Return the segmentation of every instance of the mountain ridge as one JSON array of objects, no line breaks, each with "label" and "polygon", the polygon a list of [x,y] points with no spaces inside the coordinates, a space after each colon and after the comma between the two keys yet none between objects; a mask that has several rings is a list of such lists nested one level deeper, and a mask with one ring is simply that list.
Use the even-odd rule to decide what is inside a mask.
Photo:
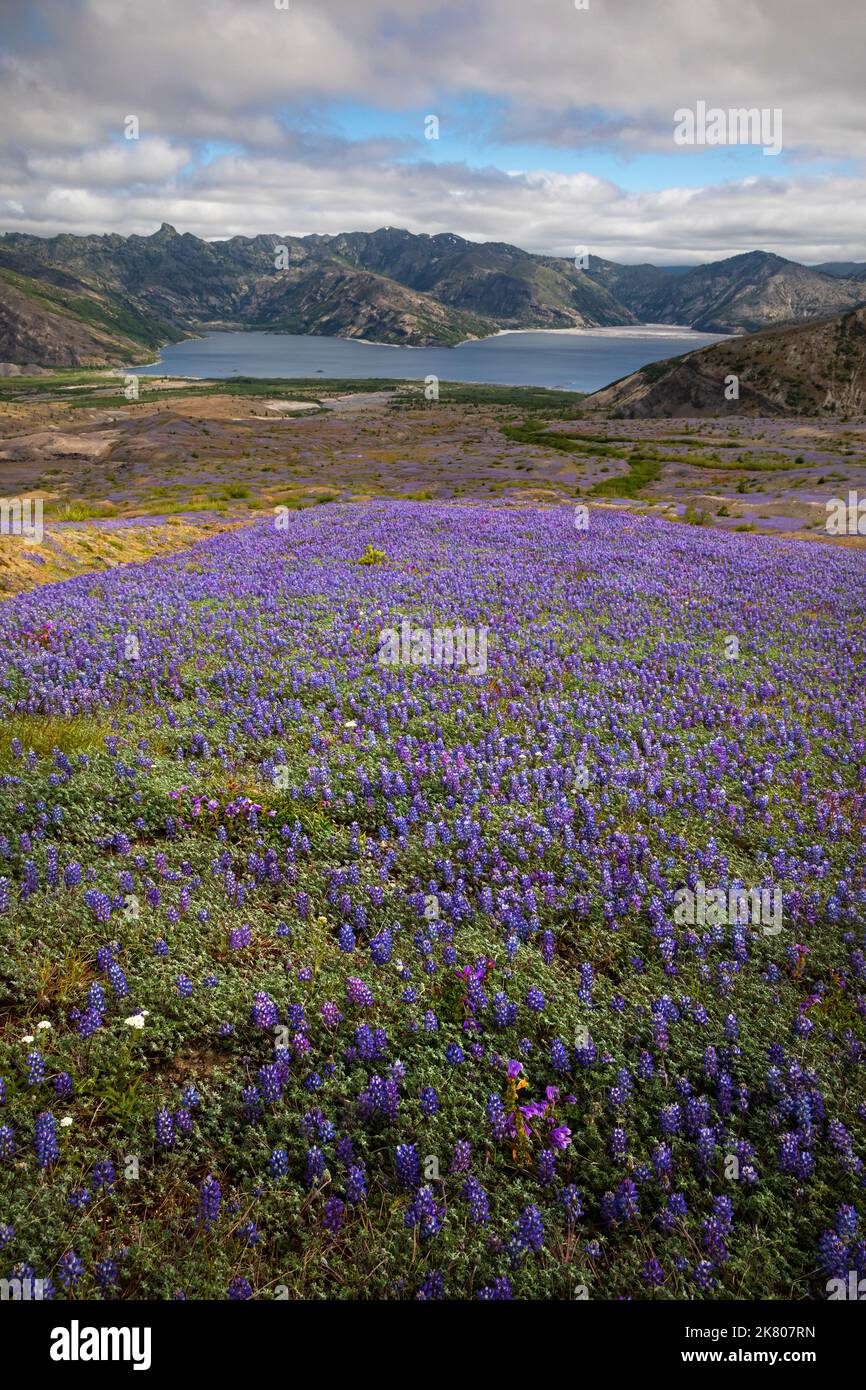
[{"label": "mountain ridge", "polygon": [[810,268],[760,250],[691,268],[623,265],[592,256],[583,270],[568,259],[534,254],[502,242],[473,242],[452,233],[416,234],[400,228],[298,237],[268,233],[209,242],[164,223],[151,236],[112,233],[44,238],[12,231],[0,236],[0,361],[69,366],[118,365],[152,359],[158,345],[218,327],[336,336],[415,346],[452,345],[507,329],[625,326],[645,322],[668,323],[721,333],[748,333],[778,323],[818,318],[866,303],[866,278]]}]

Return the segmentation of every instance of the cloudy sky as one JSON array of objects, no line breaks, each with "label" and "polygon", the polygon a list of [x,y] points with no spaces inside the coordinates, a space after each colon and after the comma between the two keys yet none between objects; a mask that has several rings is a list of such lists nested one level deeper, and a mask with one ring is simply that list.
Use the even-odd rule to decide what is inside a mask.
[{"label": "cloudy sky", "polygon": [[[269,232],[298,235],[392,226],[514,243],[537,252],[572,256],[577,245],[614,260],[688,264],[760,248],[808,262],[866,259],[866,13],[860,0],[493,0],[0,0],[0,231],[151,234],[164,221],[209,239]],[[674,142],[675,111],[701,103],[726,111],[742,107],[781,111],[783,150],[773,157],[756,144],[681,145]]]}]

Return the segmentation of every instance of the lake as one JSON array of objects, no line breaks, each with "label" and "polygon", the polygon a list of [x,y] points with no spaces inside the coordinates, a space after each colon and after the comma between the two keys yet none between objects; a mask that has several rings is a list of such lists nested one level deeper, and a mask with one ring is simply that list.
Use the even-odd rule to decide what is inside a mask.
[{"label": "lake", "polygon": [[636,327],[506,333],[452,347],[411,348],[390,346],[340,338],[258,332],[212,332],[203,337],[163,347],[159,363],[133,370],[138,374],[182,376],[194,378],[227,378],[234,375],[267,378],[389,378],[422,380],[430,374],[444,381],[549,387],[587,392],[597,390],[650,362],[674,356],[720,340],[720,336],[667,325],[644,325]]}]

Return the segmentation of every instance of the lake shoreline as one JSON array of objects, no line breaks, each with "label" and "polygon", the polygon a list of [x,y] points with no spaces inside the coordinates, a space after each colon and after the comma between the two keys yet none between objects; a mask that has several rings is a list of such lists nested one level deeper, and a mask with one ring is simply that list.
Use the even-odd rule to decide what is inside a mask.
[{"label": "lake shoreline", "polygon": [[215,330],[163,346],[157,361],[129,367],[130,374],[199,380],[244,377],[276,379],[366,377],[399,380],[433,380],[504,386],[532,386],[590,393],[628,375],[651,362],[679,356],[720,340],[724,335],[705,334],[671,325],[648,324],[580,329],[507,329],[481,339],[467,339],[455,347],[440,345],[424,347],[377,343],[370,340],[320,335],[300,335],[260,330]]}]

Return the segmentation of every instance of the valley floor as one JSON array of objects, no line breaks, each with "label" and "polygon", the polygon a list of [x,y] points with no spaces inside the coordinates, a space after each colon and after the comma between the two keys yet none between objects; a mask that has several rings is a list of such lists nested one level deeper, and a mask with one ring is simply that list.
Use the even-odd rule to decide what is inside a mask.
[{"label": "valley floor", "polygon": [[[47,526],[70,523],[91,528],[83,539],[99,565],[106,547],[93,533],[104,522],[168,518],[200,528],[238,522],[269,511],[384,497],[625,507],[695,524],[863,545],[866,537],[827,535],[828,504],[854,490],[866,496],[866,421],[786,420],[620,421],[584,415],[580,396],[542,390],[442,385],[440,400],[429,402],[409,384],[356,383],[147,383],[138,402],[125,401],[117,377],[77,373],[75,379],[0,382],[0,496],[40,498]],[[0,585],[7,592],[65,572],[41,560],[35,547],[25,550],[0,533]],[[138,558],[144,541],[119,526],[108,548],[118,559]],[[81,546],[69,565],[82,563]]]}]

